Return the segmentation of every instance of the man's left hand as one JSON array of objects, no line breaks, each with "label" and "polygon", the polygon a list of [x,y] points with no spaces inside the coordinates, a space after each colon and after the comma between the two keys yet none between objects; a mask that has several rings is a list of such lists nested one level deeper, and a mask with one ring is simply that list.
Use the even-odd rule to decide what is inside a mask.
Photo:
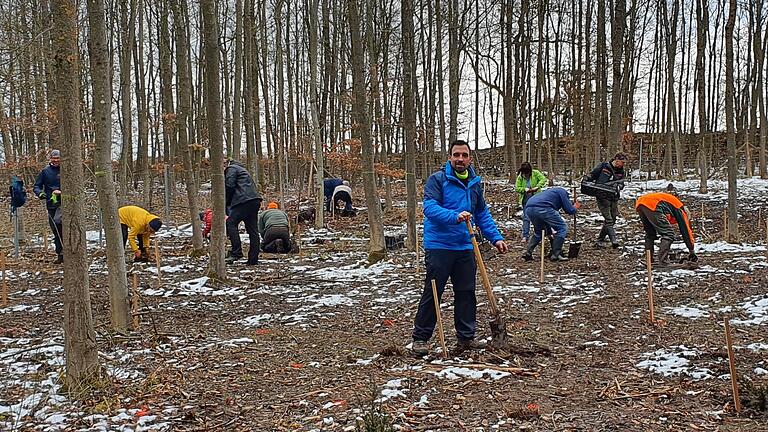
[{"label": "man's left hand", "polygon": [[504,254],[508,252],[508,247],[504,241],[502,240],[498,240],[494,245],[500,254]]}]

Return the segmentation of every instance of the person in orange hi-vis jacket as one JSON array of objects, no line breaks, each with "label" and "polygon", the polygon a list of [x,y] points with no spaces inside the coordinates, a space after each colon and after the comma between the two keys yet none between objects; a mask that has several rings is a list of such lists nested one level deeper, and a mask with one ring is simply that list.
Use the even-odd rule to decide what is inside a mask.
[{"label": "person in orange hi-vis jacket", "polygon": [[645,250],[650,250],[652,257],[654,252],[654,241],[661,236],[660,247],[655,262],[657,266],[663,267],[670,264],[669,255],[671,246],[677,237],[672,225],[676,224],[684,242],[689,250],[688,259],[694,262],[698,260],[694,250],[694,238],[687,212],[683,203],[676,197],[668,193],[656,192],[643,195],[636,200],[635,207],[643,223],[645,232]]}]

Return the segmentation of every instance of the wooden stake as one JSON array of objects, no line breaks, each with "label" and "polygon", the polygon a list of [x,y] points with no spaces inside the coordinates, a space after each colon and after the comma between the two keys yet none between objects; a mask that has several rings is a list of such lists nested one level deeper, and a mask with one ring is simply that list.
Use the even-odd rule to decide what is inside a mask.
[{"label": "wooden stake", "polygon": [[540,274],[539,281],[540,283],[544,283],[544,275],[545,247],[545,230],[542,230],[540,246],[541,247],[540,270]]},{"label": "wooden stake", "polygon": [[161,285],[161,269],[160,260],[159,249],[158,242],[159,244],[159,239],[155,238],[154,244],[155,254],[155,259],[157,271],[157,288],[159,289]]},{"label": "wooden stake", "polygon": [[44,247],[43,248],[43,255],[45,256],[48,252],[48,236],[45,232],[45,230],[44,229],[42,234]]},{"label": "wooden stake", "polygon": [[8,286],[6,278],[6,258],[4,253],[0,253],[0,269],[2,281],[2,295],[1,306],[4,307],[8,306]]},{"label": "wooden stake", "polygon": [[139,328],[139,299],[138,284],[137,273],[133,272],[132,275],[132,307],[133,327],[135,331]]},{"label": "wooden stake", "polygon": [[441,315],[440,302],[438,298],[438,294],[435,280],[432,278],[431,282],[435,309],[437,321],[438,338],[441,346],[442,352],[442,357],[447,359],[448,353],[446,348],[444,330]]},{"label": "wooden stake", "polygon": [[653,285],[652,264],[651,250],[646,250],[646,256],[647,278],[647,285],[649,308],[649,319],[652,324],[655,324],[656,322],[654,314]]},{"label": "wooden stake", "polygon": [[[766,239],[765,237],[767,247],[768,245],[768,218],[765,223]],[[768,252],[768,247],[767,250]]]},{"label": "wooden stake", "polygon": [[700,218],[703,223],[704,216],[704,202],[701,202],[701,207]]},{"label": "wooden stake", "polygon": [[296,230],[296,240],[297,244],[296,245],[298,250],[299,256],[301,259],[303,256],[303,249],[301,246],[301,232],[300,225],[297,221]]},{"label": "wooden stake", "polygon": [[729,362],[730,373],[733,395],[734,407],[737,412],[741,412],[741,406],[737,378],[737,373],[735,364],[735,360],[732,342],[729,319],[724,318],[726,340]]}]

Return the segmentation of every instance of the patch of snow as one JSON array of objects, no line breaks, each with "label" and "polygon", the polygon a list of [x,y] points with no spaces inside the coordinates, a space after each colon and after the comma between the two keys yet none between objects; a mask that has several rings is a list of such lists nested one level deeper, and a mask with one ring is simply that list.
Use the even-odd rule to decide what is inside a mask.
[{"label": "patch of snow", "polygon": [[511,375],[511,373],[488,368],[482,370],[459,367],[449,367],[440,371],[434,372],[430,372],[441,378],[452,380],[456,380],[462,378],[481,379],[486,375],[493,380],[497,380]]},{"label": "patch of snow", "polygon": [[687,375],[696,380],[706,379],[714,377],[710,369],[693,367],[689,359],[698,357],[701,352],[694,348],[688,348],[681,345],[669,347],[674,351],[668,351],[661,349],[654,352],[640,354],[643,359],[635,365],[638,369],[643,369],[669,377],[670,376]]}]

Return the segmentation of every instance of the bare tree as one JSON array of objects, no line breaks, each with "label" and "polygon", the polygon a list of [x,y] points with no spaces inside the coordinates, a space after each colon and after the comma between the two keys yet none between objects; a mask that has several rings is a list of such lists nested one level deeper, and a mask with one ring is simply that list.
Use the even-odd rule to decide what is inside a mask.
[{"label": "bare tree", "polygon": [[77,5],[76,0],[53,0],[51,4],[53,19],[54,68],[55,72],[57,111],[62,150],[61,185],[66,194],[62,202],[62,237],[65,265],[62,285],[64,290],[64,326],[67,387],[72,395],[87,387],[89,383],[99,372],[98,353],[90,303],[88,268],[83,206],[85,201],[81,148],[80,123],[80,67],[78,46]]},{"label": "bare tree", "polygon": [[734,108],[734,98],[735,94],[734,83],[734,43],[733,39],[737,7],[736,0],[729,0],[728,17],[724,32],[726,50],[725,79],[726,83],[725,98],[726,132],[727,145],[728,205],[728,242],[738,242],[739,237],[738,226],[737,189],[738,160],[734,122],[735,113]]},{"label": "bare tree", "polygon": [[[312,119],[312,141],[315,151],[315,163],[316,167],[315,184],[315,228],[322,228],[324,225],[324,190],[323,186],[324,174],[324,160],[323,145],[320,134],[317,81],[318,67],[318,18],[316,13],[311,12],[306,14],[307,18],[308,36],[309,42],[309,50],[310,78],[309,101]],[[319,0],[307,0],[308,11],[318,11]]]},{"label": "bare tree", "polygon": [[370,232],[369,251],[369,263],[373,264],[386,257],[386,252],[380,201],[377,193],[374,169],[374,154],[370,130],[370,121],[367,108],[366,94],[365,69],[363,64],[364,54],[364,47],[360,29],[360,20],[357,0],[347,0],[348,23],[351,41],[351,55],[353,86],[353,101],[352,105],[353,127],[353,136],[361,140],[363,167],[363,178]]},{"label": "bare tree", "polygon": [[94,154],[94,171],[100,208],[103,216],[106,239],[106,249],[112,328],[124,332],[128,327],[130,320],[128,301],[128,293],[124,249],[118,213],[118,206],[114,183],[111,156],[112,147],[111,142],[111,110],[112,102],[111,79],[112,71],[107,41],[104,0],[89,0],[87,4],[89,25],[89,54],[92,90],[93,90],[93,114],[96,138],[96,148]]},{"label": "bare tree", "polygon": [[[217,279],[226,279],[225,250],[225,201],[223,127],[221,106],[219,57],[219,29],[214,0],[202,0],[201,4],[203,23],[204,27],[203,32],[205,52],[205,74],[206,112],[211,160],[211,172],[213,211],[213,218],[211,234],[211,243],[209,251],[209,262],[208,275]],[[250,247],[258,247],[257,244]]]},{"label": "bare tree", "polygon": [[414,22],[413,18],[414,10],[413,0],[401,0],[402,40],[403,73],[402,86],[402,110],[405,144],[407,211],[407,240],[409,249],[415,251],[418,247],[417,237],[415,163],[416,152],[415,148],[416,134],[416,121],[414,87],[415,87],[416,63],[414,43]]}]

